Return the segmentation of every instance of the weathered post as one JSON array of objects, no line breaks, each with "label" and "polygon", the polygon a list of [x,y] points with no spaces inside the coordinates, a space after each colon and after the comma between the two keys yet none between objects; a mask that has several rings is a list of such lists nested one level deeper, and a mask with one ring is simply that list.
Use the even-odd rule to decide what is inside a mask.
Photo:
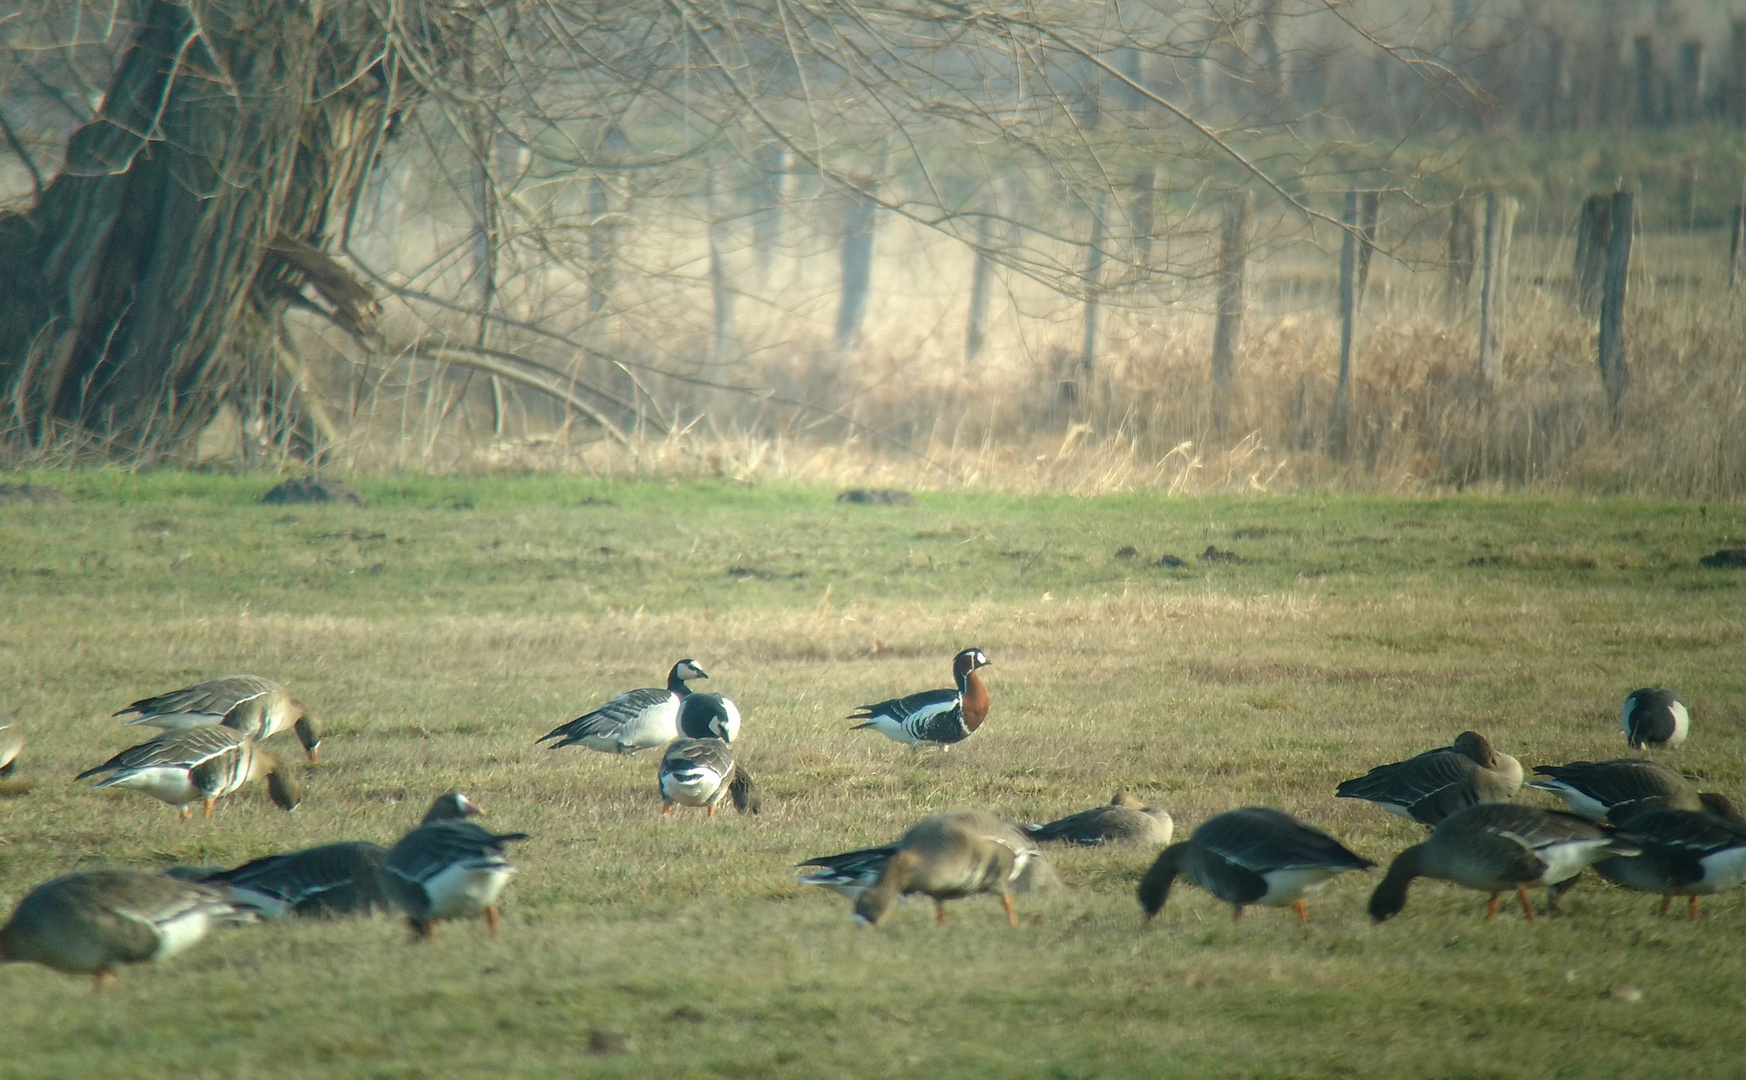
[{"label": "weathered post", "polygon": [[1078,400],[1081,395],[1081,381],[1088,382],[1093,369],[1097,343],[1099,310],[1104,254],[1107,191],[1099,190],[1092,214],[1090,238],[1087,250],[1084,275],[1085,299],[1080,356],[1074,378],[1062,382],[1062,397],[1070,403]]},{"label": "weathered post", "polygon": [[984,341],[987,299],[992,271],[992,259],[989,253],[993,238],[992,220],[993,206],[985,202],[982,212],[978,215],[972,277],[972,285],[966,337],[965,356],[966,364],[975,361],[982,348]]},{"label": "weathered post", "polygon": [[1371,259],[1376,247],[1381,191],[1363,191],[1360,196],[1358,223],[1358,252],[1357,277],[1355,289],[1355,305],[1361,307],[1366,293]]},{"label": "weathered post", "polygon": [[1223,205],[1217,273],[1217,314],[1214,332],[1211,365],[1213,389],[1213,416],[1215,428],[1221,431],[1226,427],[1229,388],[1240,338],[1244,304],[1244,288],[1247,229],[1251,198],[1248,192],[1235,192],[1228,194]]},{"label": "weathered post", "polygon": [[1359,194],[1349,190],[1345,196],[1342,214],[1342,242],[1340,258],[1339,303],[1341,326],[1341,340],[1338,373],[1329,425],[1328,445],[1330,453],[1341,458],[1346,453],[1355,311],[1355,285]]},{"label": "weathered post", "polygon": [[841,297],[835,327],[835,341],[838,348],[845,348],[857,338],[864,317],[870,286],[871,265],[878,206],[874,194],[877,180],[868,178],[847,189],[843,213],[843,235],[841,247]]},{"label": "weathered post", "polygon": [[1630,192],[1618,192],[1611,197],[1610,215],[1612,228],[1607,251],[1599,323],[1598,363],[1609,406],[1613,428],[1616,432],[1622,426],[1625,397],[1629,382],[1623,333],[1623,320],[1632,237],[1633,197]]},{"label": "weathered post", "polygon": [[1703,44],[1700,40],[1691,40],[1682,44],[1680,48],[1675,87],[1672,119],[1676,122],[1691,122],[1699,118],[1701,111],[1700,84]]},{"label": "weathered post", "polygon": [[1477,258],[1475,200],[1468,196],[1458,196],[1451,205],[1449,224],[1446,235],[1446,256],[1445,299],[1447,320],[1453,322],[1464,317],[1468,309]]},{"label": "weathered post", "polygon": [[1656,106],[1653,40],[1649,35],[1639,35],[1633,39],[1634,60],[1635,96],[1633,122],[1637,127],[1652,127],[1658,123],[1659,117]]},{"label": "weathered post", "polygon": [[1133,254],[1136,267],[1143,272],[1150,269],[1150,255],[1155,222],[1156,174],[1150,167],[1137,171],[1132,181],[1133,197],[1129,210],[1129,216],[1133,232]]},{"label": "weathered post", "polygon": [[1517,208],[1514,198],[1493,191],[1486,194],[1482,268],[1479,361],[1482,380],[1488,385],[1495,384],[1502,372],[1504,317],[1509,249]]},{"label": "weathered post", "polygon": [[1736,288],[1739,280],[1740,257],[1743,237],[1746,233],[1746,203],[1737,203],[1733,209],[1731,219],[1728,270],[1728,283],[1730,291]]},{"label": "weathered post", "polygon": [[1583,315],[1592,317],[1598,310],[1612,228],[1611,215],[1612,197],[1605,194],[1594,194],[1585,199],[1580,213],[1572,277],[1573,297]]}]

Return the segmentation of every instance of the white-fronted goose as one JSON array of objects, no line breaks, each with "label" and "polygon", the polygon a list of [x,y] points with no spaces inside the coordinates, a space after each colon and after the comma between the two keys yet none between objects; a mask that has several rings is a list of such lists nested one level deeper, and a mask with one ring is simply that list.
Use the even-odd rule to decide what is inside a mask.
[{"label": "white-fronted goose", "polygon": [[1594,869],[1601,877],[1626,888],[1662,896],[1660,915],[1666,916],[1674,896],[1686,896],[1690,920],[1699,918],[1699,897],[1729,890],[1746,881],[1746,823],[1707,812],[1673,809],[1647,809],[1629,815],[1618,823],[1620,836],[1642,847],[1640,856],[1607,858],[1594,863]]},{"label": "white-fronted goose", "polygon": [[[937,815],[1012,849],[1015,853],[1014,867],[1009,882],[1009,891],[1018,895],[1048,891],[1060,885],[1060,880],[1051,864],[1028,834],[994,815],[982,810],[960,810]],[[809,872],[795,875],[798,882],[827,888],[853,900],[877,882],[886,862],[898,849],[898,843],[813,858],[797,865],[802,869],[812,868]]]},{"label": "white-fronted goose", "polygon": [[1501,893],[1515,890],[1527,920],[1535,918],[1527,888],[1539,885],[1555,885],[1579,874],[1586,867],[1610,855],[1635,856],[1640,848],[1604,827],[1567,813],[1513,804],[1480,804],[1455,813],[1434,827],[1428,839],[1399,853],[1369,901],[1369,913],[1379,923],[1402,911],[1411,882],[1418,877],[1437,878],[1489,894],[1486,922],[1495,918]]},{"label": "white-fronted goose", "polygon": [[442,821],[462,820],[466,818],[481,815],[484,811],[467,795],[458,789],[446,792],[435,799],[421,820],[421,825]]},{"label": "white-fronted goose", "polygon": [[852,730],[872,728],[893,740],[915,747],[925,744],[950,745],[964,740],[985,721],[990,705],[989,691],[975,672],[990,663],[981,649],[971,648],[958,652],[953,661],[954,689],[931,690],[860,707],[848,718],[861,721]]},{"label": "white-fronted goose", "polygon": [[0,725],[0,779],[10,778],[16,771],[17,759],[24,743],[23,734],[14,724]]},{"label": "white-fronted goose", "polygon": [[607,753],[630,754],[665,745],[678,736],[677,722],[681,703],[691,692],[687,680],[708,679],[707,674],[691,659],[682,659],[670,670],[666,689],[647,688],[629,691],[610,700],[598,708],[556,728],[538,740],[535,744],[555,740],[552,749],[576,745]]},{"label": "white-fronted goose", "polygon": [[1626,811],[1635,804],[1681,810],[1696,811],[1703,809],[1702,796],[1692,784],[1676,771],[1664,765],[1641,758],[1628,758],[1596,762],[1581,761],[1560,765],[1537,765],[1533,771],[1540,778],[1528,781],[1529,787],[1550,792],[1561,798],[1572,812],[1592,821],[1607,821],[1615,809]]},{"label": "white-fronted goose", "polygon": [[127,870],[100,870],[67,875],[38,886],[21,901],[0,933],[0,961],[38,963],[68,974],[91,974],[97,991],[114,981],[117,966],[167,958],[198,942],[215,923],[253,921],[253,917],[215,889],[150,873]]},{"label": "white-fronted goose", "polygon": [[321,737],[320,725],[300,702],[295,701],[281,684],[257,675],[235,674],[204,681],[177,690],[133,702],[113,715],[137,714],[127,725],[143,724],[169,730],[223,724],[261,741],[286,730],[293,730],[311,761],[318,760]]},{"label": "white-fronted goose", "polygon": [[707,816],[713,817],[720,803],[729,796],[735,808],[742,813],[758,814],[761,809],[761,797],[757,792],[751,775],[736,761],[734,751],[726,740],[719,738],[683,738],[674,741],[664,753],[658,771],[658,784],[663,803],[661,815],[664,821],[669,817],[675,804],[705,808]]},{"label": "white-fronted goose", "polygon": [[1369,869],[1376,864],[1352,852],[1332,837],[1279,810],[1265,807],[1250,807],[1218,814],[1199,825],[1188,840],[1166,847],[1142,879],[1136,892],[1148,922],[1154,918],[1165,904],[1174,879],[1180,875],[1234,907],[1233,918],[1239,921],[1245,906],[1293,907],[1303,925],[1308,923],[1306,895],[1344,871]]},{"label": "white-fronted goose", "polygon": [[1074,813],[1045,824],[1029,824],[1024,827],[1032,839],[1041,842],[1062,842],[1080,845],[1125,844],[1165,846],[1171,841],[1174,829],[1173,820],[1165,810],[1147,807],[1126,791],[1118,791],[1108,805]]},{"label": "white-fronted goose", "polygon": [[1675,692],[1660,688],[1640,688],[1628,695],[1621,708],[1621,722],[1628,743],[1632,748],[1671,749],[1679,747],[1689,734],[1690,719],[1687,707]]},{"label": "white-fronted goose", "polygon": [[736,704],[725,694],[691,692],[681,700],[677,720],[677,730],[680,738],[697,739],[717,739],[731,743],[737,738],[741,724],[741,713]]},{"label": "white-fronted goose", "polygon": [[198,879],[204,884],[227,887],[231,899],[270,920],[298,917],[332,918],[358,915],[369,916],[392,907],[379,881],[386,848],[365,842],[340,842],[257,859],[230,870],[207,874]]},{"label": "white-fronted goose", "polygon": [[874,883],[857,897],[854,910],[855,918],[866,925],[877,925],[900,895],[921,893],[934,900],[938,924],[946,922],[946,901],[986,892],[998,895],[1010,925],[1019,925],[1009,891],[1018,853],[1013,846],[991,838],[952,814],[926,816],[898,840]]},{"label": "white-fronted goose", "polygon": [[1468,730],[1459,735],[1451,746],[1427,751],[1406,760],[1373,768],[1363,776],[1339,783],[1336,796],[1369,801],[1392,813],[1433,826],[1457,810],[1480,803],[1509,802],[1522,784],[1523,770],[1517,758],[1498,752],[1483,735]]},{"label": "white-fronted goose", "polygon": [[294,809],[301,799],[301,786],[294,771],[273,753],[258,746],[252,738],[224,726],[201,726],[169,731],[150,741],[123,751],[105,763],[80,773],[75,780],[101,776],[95,788],[122,787],[136,789],[178,808],[181,817],[189,818],[193,802],[203,802],[206,817],[211,817],[215,801],[255,779],[266,777],[272,800],[284,810]]},{"label": "white-fronted goose", "polygon": [[[383,858],[382,886],[390,901],[406,915],[419,938],[430,939],[437,920],[463,918],[483,914],[491,934],[497,936],[499,921],[497,898],[517,869],[505,858],[508,843],[529,839],[526,833],[493,834],[469,820],[431,819],[428,813],[425,822],[402,838]],[[454,806],[448,795],[437,801]]]}]

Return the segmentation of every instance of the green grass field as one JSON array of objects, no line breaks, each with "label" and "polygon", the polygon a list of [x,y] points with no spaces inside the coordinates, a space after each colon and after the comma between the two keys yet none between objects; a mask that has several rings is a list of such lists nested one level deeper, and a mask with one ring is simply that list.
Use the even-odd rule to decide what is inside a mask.
[{"label": "green grass field", "polygon": [[[1402,917],[1372,928],[1362,907],[1379,874],[1348,875],[1313,897],[1307,934],[1290,913],[1256,909],[1234,927],[1224,906],[1186,886],[1145,931],[1132,889],[1153,854],[1133,849],[1059,853],[1064,896],[1020,901],[1016,932],[988,898],[960,902],[943,930],[913,903],[872,932],[854,926],[846,900],[791,882],[800,858],[888,840],[925,812],[972,805],[1031,821],[1094,805],[1122,786],[1175,814],[1180,835],[1217,811],[1261,802],[1292,810],[1384,864],[1421,831],[1373,807],[1331,797],[1336,781],[1477,728],[1528,764],[1624,755],[1617,703],[1634,686],[1666,683],[1691,702],[1695,731],[1677,763],[1709,788],[1746,796],[1746,673],[1739,661],[1746,573],[1699,568],[1697,558],[1746,535],[1746,507],[1513,499],[923,497],[913,509],[837,505],[825,489],[604,483],[559,478],[360,481],[368,508],[261,506],[267,478],[91,472],[32,475],[72,496],[65,505],[0,505],[0,711],[29,727],[20,780],[0,803],[0,907],[47,878],[79,867],[225,863],[334,839],[394,840],[450,785],[472,792],[499,830],[526,830],[498,941],[479,924],[447,924],[424,946],[397,919],[230,930],[94,999],[88,981],[21,964],[0,968],[1,1077],[1090,1076],[1736,1076],[1746,1055],[1746,894],[1714,898],[1699,923],[1654,917],[1656,899],[1585,881],[1560,919],[1481,921],[1484,897],[1431,881],[1417,886]],[[287,816],[251,787],[192,824],[142,795],[93,792],[70,777],[136,740],[110,713],[137,697],[237,669],[281,678],[329,725],[305,805]],[[695,656],[747,713],[741,746],[767,797],[761,817],[658,821],[655,760],[536,748],[533,739],[617,691],[657,683],[679,656]],[[842,719],[854,704],[944,684],[955,649],[985,648],[995,707],[984,729],[950,753],[914,753]],[[622,1052],[594,1053],[600,1031],[629,1036]],[[1237,553],[1241,564],[1200,562],[1208,544]]]}]

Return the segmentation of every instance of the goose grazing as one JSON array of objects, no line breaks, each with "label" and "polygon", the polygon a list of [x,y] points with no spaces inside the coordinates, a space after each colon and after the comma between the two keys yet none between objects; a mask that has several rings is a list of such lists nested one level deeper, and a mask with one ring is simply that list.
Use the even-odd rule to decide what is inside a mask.
[{"label": "goose grazing", "polygon": [[1620,836],[1641,846],[1641,854],[1633,857],[1613,856],[1594,863],[1594,870],[1606,880],[1633,890],[1662,896],[1660,915],[1666,916],[1674,896],[1686,896],[1690,920],[1698,919],[1700,897],[1729,890],[1746,881],[1746,824],[1736,813],[1732,819],[1706,811],[1653,808],[1627,814],[1618,824]]},{"label": "goose grazing", "polygon": [[16,770],[18,756],[24,744],[22,732],[13,724],[0,724],[0,780],[12,777]]},{"label": "goose grazing", "polygon": [[1523,769],[1517,758],[1498,752],[1483,735],[1465,730],[1450,746],[1426,751],[1404,761],[1378,766],[1362,776],[1339,783],[1336,796],[1369,801],[1391,812],[1432,827],[1455,811],[1480,803],[1509,802],[1523,783]]},{"label": "goose grazing", "polygon": [[983,893],[998,894],[1010,926],[1019,925],[1009,891],[1019,853],[1013,845],[996,840],[953,814],[937,814],[922,819],[900,838],[884,861],[876,881],[856,898],[854,910],[855,920],[869,926],[877,925],[900,895],[920,893],[934,900],[938,925],[946,922],[946,901]]},{"label": "goose grazing", "polygon": [[[459,792],[450,792],[437,800],[421,824],[406,835],[384,856],[381,882],[390,902],[406,914],[417,936],[428,941],[433,935],[435,921],[484,915],[491,935],[497,936],[499,924],[497,898],[517,869],[505,859],[507,844],[528,839],[528,833],[494,834],[464,818],[480,811]],[[463,816],[460,820],[450,816],[458,810]]]},{"label": "goose grazing", "polygon": [[677,723],[682,702],[690,695],[688,680],[707,679],[708,675],[691,659],[682,659],[670,670],[666,689],[649,688],[633,690],[617,696],[596,709],[554,729],[537,740],[536,744],[556,739],[552,749],[576,745],[603,752],[624,755],[666,745],[679,735]]},{"label": "goose grazing", "polygon": [[1148,922],[1163,908],[1175,878],[1180,875],[1234,907],[1233,918],[1239,921],[1246,905],[1294,908],[1302,925],[1309,923],[1305,896],[1344,871],[1369,869],[1376,864],[1354,853],[1333,838],[1279,810],[1263,807],[1251,807],[1218,814],[1199,825],[1188,841],[1167,846],[1141,880],[1137,895]]},{"label": "goose grazing", "polygon": [[733,750],[727,740],[719,738],[682,738],[673,742],[664,753],[658,771],[658,784],[662,800],[662,820],[668,819],[675,804],[705,808],[707,816],[713,817],[720,803],[729,797],[738,812],[756,814],[761,811],[761,800],[750,774],[736,762]]},{"label": "goose grazing", "polygon": [[1685,741],[1689,732],[1690,719],[1687,707],[1675,692],[1660,688],[1640,688],[1628,695],[1621,708],[1621,722],[1629,747],[1641,749],[1675,749]]},{"label": "goose grazing", "polygon": [[191,817],[191,804],[202,801],[207,819],[211,817],[216,800],[263,776],[267,779],[271,799],[284,810],[293,810],[302,799],[302,787],[294,772],[273,753],[258,746],[252,738],[224,726],[200,726],[171,731],[119,753],[105,763],[80,773],[75,780],[101,776],[96,788],[120,787],[133,788],[178,808],[181,818]]},{"label": "goose grazing", "polygon": [[1122,844],[1165,846],[1172,840],[1174,828],[1172,817],[1165,810],[1146,807],[1126,791],[1118,791],[1109,804],[1072,814],[1045,824],[1030,824],[1023,827],[1034,841],[1061,842],[1079,845]]},{"label": "goose grazing", "polygon": [[[1047,891],[1059,886],[1060,882],[1051,864],[1029,835],[994,815],[981,810],[962,810],[936,815],[1015,851],[1014,865],[1009,878],[1009,892],[1020,895]],[[800,869],[810,871],[796,876],[798,882],[828,888],[853,901],[878,881],[886,863],[899,849],[900,841],[886,845],[813,858],[798,865]]]},{"label": "goose grazing", "polygon": [[873,728],[892,740],[916,747],[926,744],[946,746],[963,741],[985,721],[990,705],[989,691],[975,672],[990,663],[981,649],[969,648],[957,653],[953,662],[955,689],[931,690],[860,707],[848,718],[861,721],[852,730]]},{"label": "goose grazing", "polygon": [[199,941],[215,923],[253,921],[254,916],[212,888],[150,873],[127,870],[100,870],[72,874],[49,881],[27,894],[0,932],[0,962],[35,962],[67,974],[92,974],[96,992],[115,982],[117,966],[169,958]]},{"label": "goose grazing", "polygon": [[230,870],[207,873],[195,879],[204,884],[227,887],[230,900],[257,912],[263,918],[276,921],[291,917],[335,918],[357,915],[370,916],[391,906],[379,880],[386,849],[370,842],[340,842],[257,859]]},{"label": "goose grazing", "polygon": [[287,729],[293,730],[311,762],[318,760],[321,734],[320,724],[278,682],[251,674],[238,674],[215,678],[152,697],[137,700],[113,715],[138,714],[127,725],[145,724],[169,731],[222,724],[262,741]]},{"label": "goose grazing", "polygon": [[1495,919],[1501,893],[1516,891],[1526,920],[1535,918],[1527,890],[1531,886],[1554,885],[1575,877],[1583,868],[1609,856],[1636,856],[1641,848],[1610,829],[1571,814],[1515,804],[1479,804],[1457,812],[1434,827],[1428,839],[1399,853],[1369,900],[1369,913],[1379,923],[1402,911],[1411,882],[1418,877],[1437,878],[1490,894],[1485,921]]},{"label": "goose grazing", "polygon": [[1589,820],[1600,822],[1613,818],[1615,810],[1628,815],[1634,807],[1647,806],[1693,811],[1703,810],[1703,796],[1690,782],[1672,768],[1642,758],[1628,758],[1596,762],[1581,761],[1560,765],[1535,766],[1534,772],[1540,778],[1527,781],[1529,787],[1550,792],[1562,799],[1570,811]]}]

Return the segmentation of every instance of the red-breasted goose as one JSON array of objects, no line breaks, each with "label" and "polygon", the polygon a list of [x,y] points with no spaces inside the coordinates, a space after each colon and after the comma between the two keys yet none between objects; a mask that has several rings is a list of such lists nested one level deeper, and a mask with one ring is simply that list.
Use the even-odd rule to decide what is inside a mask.
[{"label": "red-breasted goose", "polygon": [[[1632,857],[1614,856],[1594,863],[1595,872],[1607,880],[1630,889],[1662,896],[1660,914],[1666,916],[1674,896],[1686,896],[1690,920],[1699,918],[1699,897],[1729,890],[1746,881],[1746,824],[1736,812],[1731,818],[1707,811],[1653,808],[1630,812],[1615,820],[1620,836],[1640,846],[1642,854]],[[1734,808],[1722,800],[1727,811]]]},{"label": "red-breasted goose", "polygon": [[[1061,885],[1052,865],[1028,834],[994,815],[982,810],[960,810],[938,815],[1011,849],[1015,852],[1014,865],[1008,884],[1010,893],[1020,895],[1050,891]],[[900,847],[895,843],[813,858],[797,865],[803,870],[811,868],[809,872],[796,875],[796,881],[830,889],[853,900],[877,882],[886,863]]]},{"label": "red-breasted goose", "polygon": [[1376,864],[1352,852],[1332,837],[1275,808],[1251,807],[1218,814],[1198,826],[1189,840],[1166,847],[1141,880],[1137,892],[1147,922],[1154,918],[1165,904],[1175,878],[1180,875],[1234,907],[1233,918],[1238,921],[1247,905],[1294,908],[1302,924],[1308,924],[1306,895],[1344,871],[1369,869]]},{"label": "red-breasted goose", "polygon": [[618,754],[632,754],[669,743],[679,735],[677,723],[682,702],[691,692],[687,684],[688,680],[707,679],[708,675],[691,659],[682,659],[671,668],[665,689],[649,688],[633,690],[617,696],[594,710],[556,728],[535,742],[543,743],[556,739],[551,748],[579,745],[602,752]]},{"label": "red-breasted goose", "polygon": [[[390,901],[405,914],[418,937],[431,939],[435,921],[484,915],[491,934],[497,936],[499,923],[497,898],[517,869],[505,859],[508,843],[529,839],[526,833],[493,834],[471,821],[439,817],[434,821],[428,813],[425,822],[402,838],[383,858],[382,886]],[[447,814],[455,805],[451,794],[440,797],[432,813]]]},{"label": "red-breasted goose", "polygon": [[0,779],[10,778],[16,771],[17,759],[24,743],[23,734],[14,724],[0,725]]},{"label": "red-breasted goose", "polygon": [[658,771],[658,785],[662,799],[662,820],[670,817],[674,804],[705,808],[708,817],[713,817],[720,803],[730,797],[735,808],[742,813],[758,814],[761,809],[761,800],[750,774],[736,761],[733,749],[726,740],[718,738],[683,738],[674,741],[664,753]]},{"label": "red-breasted goose", "polygon": [[872,728],[893,740],[916,747],[926,743],[947,746],[964,740],[985,721],[990,705],[990,694],[976,671],[990,662],[980,649],[969,648],[957,653],[953,662],[955,688],[927,691],[860,707],[848,718],[861,721],[852,730]]},{"label": "red-breasted goose", "polygon": [[1509,802],[1522,785],[1523,769],[1517,758],[1498,752],[1484,736],[1470,730],[1460,734],[1450,746],[1427,751],[1406,760],[1373,768],[1363,776],[1339,783],[1336,796],[1369,801],[1397,815],[1433,826],[1455,811],[1478,803]]},{"label": "red-breasted goose", "polygon": [[1661,688],[1640,688],[1628,695],[1621,708],[1621,722],[1628,743],[1632,748],[1671,749],[1679,747],[1689,734],[1690,719],[1687,707],[1675,692]]},{"label": "red-breasted goose", "polygon": [[1635,856],[1641,848],[1605,827],[1567,813],[1513,804],[1477,804],[1450,816],[1434,827],[1428,839],[1399,853],[1368,902],[1372,919],[1380,923],[1403,910],[1411,882],[1418,877],[1437,878],[1490,894],[1485,916],[1488,922],[1495,918],[1501,893],[1516,891],[1526,920],[1535,918],[1527,890],[1530,886],[1558,884],[1579,874],[1584,868],[1609,856]]},{"label": "red-breasted goose", "polygon": [[1173,820],[1165,810],[1147,807],[1126,791],[1118,791],[1109,804],[1069,815],[1045,824],[1029,824],[1024,826],[1030,837],[1038,842],[1062,842],[1080,845],[1125,844],[1165,846],[1171,841],[1174,829]]},{"label": "red-breasted goose", "polygon": [[1018,853],[1013,846],[990,837],[951,814],[939,814],[922,819],[898,840],[874,883],[857,897],[854,910],[856,919],[869,926],[878,924],[900,895],[918,893],[929,896],[935,903],[937,924],[946,922],[946,901],[983,893],[998,894],[1010,925],[1019,925],[1009,891]]},{"label": "red-breasted goose", "polygon": [[167,730],[180,730],[192,727],[223,724],[262,741],[285,730],[293,730],[311,762],[318,760],[321,737],[320,725],[300,702],[295,701],[281,684],[257,675],[237,674],[212,679],[152,697],[137,700],[113,715],[137,714],[127,725],[143,724]]},{"label": "red-breasted goose", "polygon": [[230,899],[272,921],[293,917],[335,918],[358,915],[369,916],[392,907],[379,881],[386,849],[376,844],[364,842],[340,842],[257,859],[235,868],[206,874],[196,879],[204,884],[226,887]]},{"label": "red-breasted goose", "polygon": [[71,874],[47,882],[26,895],[0,932],[0,962],[35,962],[66,974],[92,974],[96,991],[114,982],[117,967],[167,958],[198,942],[215,923],[253,921],[255,916],[227,899],[220,890],[155,874],[129,870],[102,870]]},{"label": "red-breasted goose", "polygon": [[1695,812],[1703,808],[1702,796],[1695,786],[1672,768],[1640,757],[1595,762],[1581,761],[1560,765],[1537,765],[1533,771],[1539,778],[1528,781],[1528,786],[1553,793],[1563,800],[1570,811],[1592,821],[1607,821],[1615,809],[1628,810],[1634,803]]},{"label": "red-breasted goose", "polygon": [[118,787],[133,788],[178,808],[181,818],[190,817],[193,802],[202,802],[209,819],[216,800],[263,776],[267,779],[271,799],[284,810],[294,809],[302,798],[302,788],[294,770],[250,737],[224,726],[200,726],[168,731],[151,741],[126,749],[103,764],[80,773],[75,780],[101,776],[96,788]]}]

